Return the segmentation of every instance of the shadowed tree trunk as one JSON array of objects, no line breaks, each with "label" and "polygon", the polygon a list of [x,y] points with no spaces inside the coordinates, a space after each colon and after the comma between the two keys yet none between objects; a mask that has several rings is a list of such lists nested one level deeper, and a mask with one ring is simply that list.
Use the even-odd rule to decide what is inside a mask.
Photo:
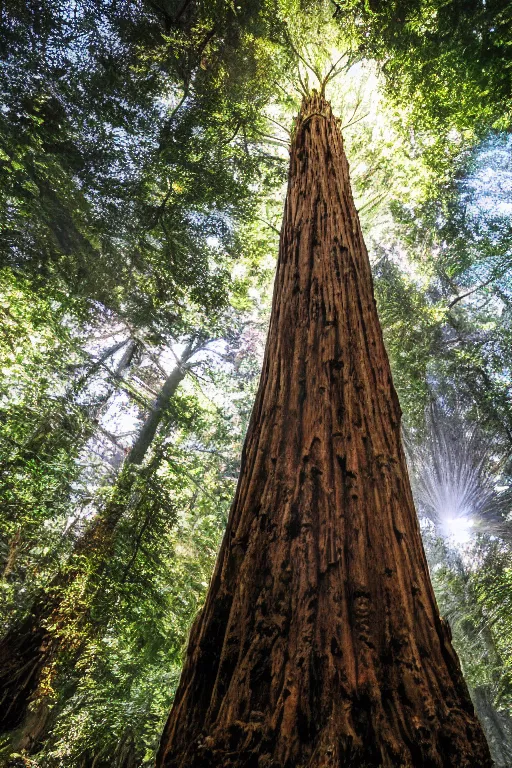
[{"label": "shadowed tree trunk", "polygon": [[126,463],[141,465],[153,441],[159,426],[179,385],[188,371],[186,363],[194,352],[194,341],[192,340],[187,345],[178,364],[169,375],[161,388],[149,414],[141,428],[126,460]]},{"label": "shadowed tree trunk", "polygon": [[205,605],[192,629],[185,667],[156,761],[159,768],[392,768],[490,768],[492,761],[444,622],[440,619],[428,574],[400,439],[400,411],[375,307],[370,266],[352,196],[341,136],[328,103],[315,93],[304,102],[295,129],[270,328],[260,384],[243,453],[241,475],[221,551]]},{"label": "shadowed tree trunk", "polygon": [[[62,603],[66,600],[69,587],[87,574],[86,583],[76,594],[81,603],[72,606],[71,618],[75,621],[86,612],[84,590],[94,591],[98,586],[104,568],[115,541],[115,530],[126,509],[135,476],[132,467],[141,464],[145,458],[167,409],[181,382],[188,372],[187,362],[195,350],[192,341],[186,348],[178,364],[166,380],[132,447],[125,460],[113,498],[93,521],[75,546],[70,559],[64,569],[56,574],[45,591],[35,600],[30,613],[20,622],[14,625],[0,641],[0,733],[14,730],[23,723],[25,727],[16,742],[17,749],[31,749],[44,730],[48,709],[44,701],[27,717],[29,705],[40,684],[41,676],[51,663],[60,647],[60,642],[54,631],[48,629],[49,624],[60,626],[66,619],[66,612],[62,613]],[[77,646],[73,651],[79,654],[81,646]],[[43,709],[46,715],[42,718]]]},{"label": "shadowed tree trunk", "polygon": [[491,686],[483,685],[472,689],[472,700],[487,737],[496,768],[509,768],[512,764],[512,729],[511,731],[512,721],[507,711],[498,711],[494,704]]}]

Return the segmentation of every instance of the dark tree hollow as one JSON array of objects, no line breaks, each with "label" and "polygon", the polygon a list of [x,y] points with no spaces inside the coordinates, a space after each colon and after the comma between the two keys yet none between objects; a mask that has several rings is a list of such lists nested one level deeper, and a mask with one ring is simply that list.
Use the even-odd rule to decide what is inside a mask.
[{"label": "dark tree hollow", "polygon": [[452,645],[448,627],[439,617],[424,554],[400,437],[400,411],[375,305],[370,265],[353,199],[341,134],[327,102],[315,93],[304,102],[295,127],[270,326],[261,380],[244,449],[238,487],[206,603],[192,628],[185,666],[156,761],[160,768],[491,768],[491,759]]}]

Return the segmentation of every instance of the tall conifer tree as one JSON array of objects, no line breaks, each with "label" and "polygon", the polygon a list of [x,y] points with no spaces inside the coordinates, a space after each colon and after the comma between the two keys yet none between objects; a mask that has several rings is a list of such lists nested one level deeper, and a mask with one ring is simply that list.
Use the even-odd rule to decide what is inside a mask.
[{"label": "tall conifer tree", "polygon": [[315,92],[303,102],[293,136],[289,179],[271,321],[261,381],[245,446],[238,488],[206,604],[192,630],[186,663],[157,758],[158,768],[324,768],[333,767],[491,768],[489,751],[473,709],[447,627],[439,615],[429,577],[412,499],[400,435],[400,412],[375,306],[370,266],[352,196],[342,138],[329,104]]}]

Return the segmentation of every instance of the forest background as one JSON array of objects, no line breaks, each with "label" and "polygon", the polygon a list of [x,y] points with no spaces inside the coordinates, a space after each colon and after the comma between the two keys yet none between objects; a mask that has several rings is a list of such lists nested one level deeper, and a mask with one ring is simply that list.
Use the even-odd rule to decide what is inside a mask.
[{"label": "forest background", "polygon": [[[0,209],[0,345],[1,633],[20,633],[37,605],[52,605],[43,622],[51,642],[24,717],[14,718],[1,743],[5,764],[128,768],[151,765],[179,677],[189,625],[203,601],[236,484],[242,444],[261,367],[286,181],[290,132],[303,95],[327,77],[327,93],[344,134],[355,195],[372,264],[378,309],[402,409],[412,480],[434,586],[498,766],[512,766],[512,596],[510,499],[512,431],[511,370],[512,163],[510,139],[512,10],[504,0],[380,2],[301,0],[160,0],[6,1],[1,9]],[[29,687],[26,668],[15,684]]]}]

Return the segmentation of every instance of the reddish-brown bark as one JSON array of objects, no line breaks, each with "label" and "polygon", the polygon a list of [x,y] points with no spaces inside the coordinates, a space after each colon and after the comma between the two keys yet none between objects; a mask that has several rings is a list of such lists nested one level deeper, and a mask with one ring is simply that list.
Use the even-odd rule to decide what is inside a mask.
[{"label": "reddish-brown bark", "polygon": [[303,105],[295,129],[270,328],[261,381],[244,450],[240,478],[225,537],[204,609],[193,626],[185,666],[157,759],[158,768],[361,768],[370,766],[420,768],[490,768],[491,759],[445,625],[439,617],[423,551],[400,438],[400,410],[376,312],[370,266],[353,200],[341,135],[328,103],[315,93]]}]

